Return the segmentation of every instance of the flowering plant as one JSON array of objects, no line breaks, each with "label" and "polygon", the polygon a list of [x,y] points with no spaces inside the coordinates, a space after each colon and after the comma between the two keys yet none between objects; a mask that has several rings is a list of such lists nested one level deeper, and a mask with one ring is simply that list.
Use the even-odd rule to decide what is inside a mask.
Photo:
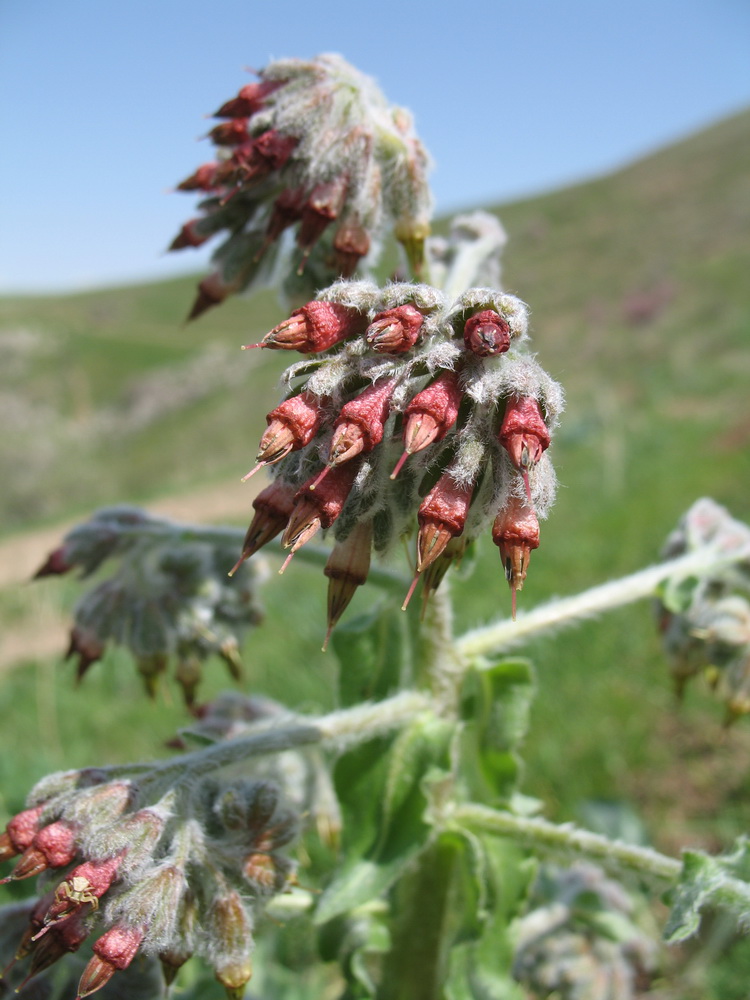
[{"label": "flowering plant", "polygon": [[[750,914],[747,843],[720,857],[686,851],[681,861],[639,845],[543,819],[542,804],[520,793],[520,750],[534,687],[532,665],[507,651],[533,634],[639,598],[657,598],[660,625],[679,683],[706,672],[734,718],[748,711],[750,530],[710,500],[695,503],[667,544],[663,563],[623,580],[517,615],[516,601],[556,492],[549,448],[563,405],[562,391],[529,351],[527,306],[499,286],[503,228],[484,212],[458,217],[445,238],[431,237],[427,155],[406,112],[390,106],[374,84],[336,56],[275,62],[217,111],[216,155],[178,186],[207,195],[171,247],[194,247],[223,232],[214,273],[200,284],[191,319],[239,291],[270,281],[282,291],[288,315],[252,347],[301,354],[283,373],[283,398],[269,415],[249,476],[271,474],[253,502],[255,513],[247,531],[176,524],[130,507],[106,508],[69,533],[36,575],[102,574],[76,606],[69,649],[80,679],[115,644],[130,650],[151,697],[170,665],[183,692],[191,723],[169,742],[177,754],[159,761],[68,770],[41,778],[0,836],[6,884],[36,879],[37,897],[0,909],[0,953],[4,981],[25,997],[112,995],[244,996],[256,963],[260,991],[275,995],[424,1000],[443,998],[631,998],[648,986],[659,962],[642,890],[665,894],[671,906],[665,936],[675,942],[694,934],[708,908],[723,908],[745,922]],[[258,595],[277,535],[288,562],[321,565],[328,580],[327,642],[341,663],[336,711],[306,716],[258,695],[235,693],[198,703],[203,664],[218,654],[240,682],[242,650],[263,620]],[[476,540],[489,530],[511,591],[511,617],[454,637],[447,575],[467,574]],[[377,277],[377,253],[390,235],[403,246],[402,273],[387,282]],[[370,614],[339,624],[357,588],[366,583],[386,596]],[[395,565],[401,542],[407,545],[408,574]]]}]

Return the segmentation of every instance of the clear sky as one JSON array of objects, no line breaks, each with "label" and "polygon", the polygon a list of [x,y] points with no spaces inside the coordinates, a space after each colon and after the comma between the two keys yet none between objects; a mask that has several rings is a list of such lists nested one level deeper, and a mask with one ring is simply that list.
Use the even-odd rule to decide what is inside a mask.
[{"label": "clear sky", "polygon": [[263,66],[272,58],[336,51],[378,80],[391,102],[412,108],[420,134],[437,162],[433,182],[439,211],[520,197],[602,174],[750,104],[750,2],[743,0],[263,0],[0,0],[0,291],[72,289],[143,278],[158,278],[203,266],[207,252],[162,253],[183,221],[195,213],[193,196],[169,193],[170,187],[211,156],[210,143],[195,141],[212,126],[204,117],[251,79],[243,69]]}]

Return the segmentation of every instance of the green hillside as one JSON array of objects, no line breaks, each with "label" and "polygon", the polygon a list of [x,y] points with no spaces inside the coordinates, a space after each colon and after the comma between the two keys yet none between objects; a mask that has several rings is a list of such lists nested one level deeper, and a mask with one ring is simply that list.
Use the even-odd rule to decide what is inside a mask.
[{"label": "green hillside", "polygon": [[[589,586],[654,561],[665,536],[693,499],[710,494],[744,521],[750,519],[750,111],[599,180],[496,209],[509,233],[505,286],[531,304],[533,341],[543,365],[565,385],[569,405],[552,452],[561,483],[559,501],[544,529],[521,600],[523,606]],[[0,298],[0,385],[5,429],[0,446],[2,530],[6,534],[89,511],[98,505],[122,499],[139,502],[242,475],[250,467],[284,360],[273,352],[239,352],[239,345],[256,341],[282,315],[270,294],[233,300],[184,327],[195,279],[64,296]],[[557,637],[539,641],[527,651],[537,665],[541,689],[528,742],[526,792],[544,799],[553,818],[575,818],[587,799],[625,800],[640,813],[654,842],[669,851],[686,842],[718,849],[750,825],[750,779],[745,761],[750,745],[750,722],[742,722],[726,736],[721,729],[721,710],[699,686],[689,692],[685,706],[676,707],[647,606],[635,606]],[[322,633],[324,586],[308,568],[297,567],[265,588],[271,628],[259,631],[248,657],[252,686],[281,697],[295,682],[299,705],[325,705],[335,664],[317,651]],[[57,745],[79,758],[110,751],[111,727],[94,721],[82,738],[79,696],[65,690],[52,708],[39,693],[50,668],[39,665],[4,678],[2,701],[12,707],[31,702],[42,727],[46,712],[57,713]],[[458,627],[468,627],[509,612],[509,600],[495,548],[486,544],[472,580],[455,585]],[[93,703],[117,696],[140,698],[127,670],[113,678],[100,666],[86,682]],[[122,703],[122,726],[141,718],[160,740],[168,713]],[[275,666],[273,628],[286,620],[293,607],[297,634],[285,633],[286,671]],[[695,997],[745,997],[725,983]],[[15,761],[24,776],[34,771],[36,747]],[[14,713],[10,736],[23,746],[23,713]],[[363,594],[349,614],[365,607],[371,595]],[[54,747],[45,745],[45,763],[53,764]],[[5,595],[6,619],[16,605]]]}]

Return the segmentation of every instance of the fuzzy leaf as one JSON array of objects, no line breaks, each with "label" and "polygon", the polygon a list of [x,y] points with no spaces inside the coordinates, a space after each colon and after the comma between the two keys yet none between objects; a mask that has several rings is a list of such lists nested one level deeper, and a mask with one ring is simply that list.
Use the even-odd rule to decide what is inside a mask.
[{"label": "fuzzy leaf", "polygon": [[408,647],[407,642],[405,616],[392,608],[382,608],[358,617],[347,623],[340,625],[332,634],[331,644],[340,662],[339,681],[339,699],[342,706],[356,705],[368,700],[380,700],[397,690]]},{"label": "fuzzy leaf", "polygon": [[[344,813],[344,844],[346,859],[319,900],[315,921],[322,923],[374,899],[389,888],[413,859],[422,851],[432,829],[425,817],[427,800],[423,787],[424,780],[435,772],[448,769],[450,745],[455,730],[452,725],[429,716],[416,720],[395,739],[387,755],[382,753],[382,741],[374,741],[342,759],[336,767],[335,780]],[[381,743],[380,753],[374,743]]]},{"label": "fuzzy leaf", "polygon": [[743,837],[736,842],[736,850],[731,854],[713,858],[700,852],[688,851],[683,852],[683,865],[678,884],[672,893],[672,909],[664,933],[665,939],[671,943],[681,941],[696,933],[700,925],[702,911],[707,907],[723,907],[730,910],[743,925],[750,921],[750,839]]},{"label": "fuzzy leaf", "polygon": [[490,669],[476,670],[468,673],[462,694],[462,715],[465,720],[461,742],[462,772],[468,781],[470,797],[491,804],[507,801],[514,791],[520,771],[520,761],[515,752],[527,729],[529,712],[535,688],[531,665],[527,660],[501,660]]}]

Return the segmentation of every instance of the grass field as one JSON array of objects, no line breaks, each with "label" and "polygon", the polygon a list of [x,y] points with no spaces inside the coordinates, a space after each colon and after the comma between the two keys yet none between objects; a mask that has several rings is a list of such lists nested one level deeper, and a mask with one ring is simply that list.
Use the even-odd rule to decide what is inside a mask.
[{"label": "grass field", "polygon": [[[750,114],[743,114],[606,178],[497,209],[509,234],[505,286],[531,304],[533,341],[541,362],[565,386],[569,405],[553,449],[561,490],[521,598],[524,606],[586,587],[654,561],[665,536],[694,498],[709,494],[742,519],[750,520],[750,243]],[[237,496],[235,523],[241,524],[250,503],[237,480],[249,467],[285,360],[270,352],[238,352],[239,344],[254,342],[281,317],[271,295],[231,301],[187,327],[181,323],[191,301],[194,278],[66,296],[0,298],[0,396],[6,430],[0,441],[2,532],[8,537],[86,514],[101,504],[124,500],[146,504],[158,497],[189,495],[225,479]],[[676,706],[648,607],[640,604],[525,649],[537,666],[540,688],[526,750],[526,792],[544,799],[549,817],[574,820],[590,800],[624,802],[638,813],[655,845],[672,852],[687,843],[719,850],[750,825],[750,721],[724,732],[721,710],[698,685]],[[18,807],[29,784],[51,768],[155,754],[184,718],[176,702],[145,703],[126,657],[116,656],[92,670],[81,691],[72,690],[71,673],[52,658],[20,659],[0,683],[3,752],[0,756],[0,812]],[[313,710],[330,706],[335,661],[318,652],[324,621],[324,583],[318,572],[299,565],[265,588],[268,624],[255,633],[245,652],[249,687]],[[459,630],[508,613],[509,599],[494,547],[487,542],[472,579],[454,587]],[[0,592],[0,620],[6,628],[36,632],[41,615],[69,608],[77,593],[74,584],[47,583]],[[750,950],[741,945],[705,979],[665,996],[729,1000],[748,996],[741,972],[750,965]],[[217,663],[203,696],[227,685]],[[360,593],[350,616],[373,598]],[[276,638],[284,627],[283,660]]]}]

